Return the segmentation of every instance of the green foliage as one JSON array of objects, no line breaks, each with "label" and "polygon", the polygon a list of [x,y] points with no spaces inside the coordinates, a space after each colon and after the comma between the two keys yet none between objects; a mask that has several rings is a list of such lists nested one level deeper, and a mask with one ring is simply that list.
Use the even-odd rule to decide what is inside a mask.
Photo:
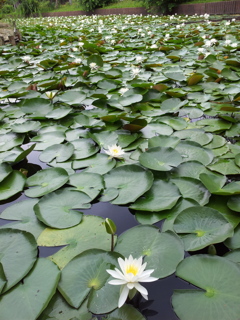
[{"label": "green foliage", "polygon": [[113,0],[79,0],[80,5],[82,5],[86,11],[90,11],[94,10],[98,8],[101,8],[113,2]]},{"label": "green foliage", "polygon": [[12,12],[13,10],[13,6],[8,4],[4,4],[2,8],[3,9],[1,9],[3,14],[8,14]]},{"label": "green foliage", "polygon": [[20,7],[22,13],[24,17],[29,17],[39,13],[39,1],[35,0],[22,0]]},{"label": "green foliage", "polygon": [[153,12],[166,13],[171,12],[172,9],[177,5],[184,2],[184,0],[146,0],[142,0],[143,5],[148,11]]}]

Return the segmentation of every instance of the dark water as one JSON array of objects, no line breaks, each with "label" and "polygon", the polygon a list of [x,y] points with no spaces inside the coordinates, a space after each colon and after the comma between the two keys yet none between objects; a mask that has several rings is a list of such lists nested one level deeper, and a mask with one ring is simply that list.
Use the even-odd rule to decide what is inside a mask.
[{"label": "dark water", "polygon": [[[144,283],[144,285],[148,291],[149,295],[149,300],[147,301],[138,294],[135,297],[132,302],[134,306],[140,310],[142,314],[146,316],[147,320],[176,320],[178,319],[173,310],[171,304],[171,298],[174,289],[188,289],[195,288],[186,282],[178,278],[174,275],[151,283]],[[91,208],[87,210],[80,210],[87,215],[96,215],[105,218],[109,218],[113,220],[117,227],[117,231],[118,235],[131,228],[139,224],[132,213],[129,211],[127,207],[113,205],[109,203],[100,203],[93,204]],[[38,171],[41,165],[42,170],[48,166],[38,160],[38,152],[33,152],[28,156],[28,160],[34,162],[29,166],[34,168]],[[27,197],[23,194],[19,194],[8,201],[0,203],[0,213],[9,206],[17,202],[27,199]],[[39,257],[46,257],[51,255],[58,251],[61,247],[39,247]],[[0,226],[7,223],[9,221],[0,219]],[[160,222],[156,225],[160,228]]]}]

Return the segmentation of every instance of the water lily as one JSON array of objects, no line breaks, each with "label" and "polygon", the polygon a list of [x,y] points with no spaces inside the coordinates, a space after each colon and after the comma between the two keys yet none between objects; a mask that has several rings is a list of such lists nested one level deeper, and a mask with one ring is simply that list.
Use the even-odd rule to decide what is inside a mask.
[{"label": "water lily", "polygon": [[145,270],[147,263],[142,263],[142,256],[136,260],[130,254],[129,258],[121,259],[123,258],[118,258],[118,262],[121,270],[115,268],[115,270],[106,270],[111,276],[115,278],[115,280],[110,280],[108,283],[112,285],[121,285],[120,294],[118,305],[119,308],[124,304],[129,294],[132,298],[138,290],[144,298],[148,301],[148,292],[145,287],[139,284],[139,282],[152,282],[158,280],[158,278],[152,277],[150,276],[154,269]]},{"label": "water lily", "polygon": [[120,146],[118,146],[115,144],[116,145],[108,146],[108,150],[104,150],[106,154],[107,154],[111,157],[117,158],[121,158],[124,153],[125,155],[125,153]]}]

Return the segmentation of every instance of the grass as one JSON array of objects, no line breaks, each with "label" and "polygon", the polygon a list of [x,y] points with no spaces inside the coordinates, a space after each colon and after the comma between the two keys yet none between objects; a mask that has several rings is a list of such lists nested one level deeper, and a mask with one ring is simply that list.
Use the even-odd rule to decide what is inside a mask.
[{"label": "grass", "polygon": [[196,0],[192,1],[187,1],[182,4],[189,4],[204,3],[217,2],[230,1],[228,0]]},{"label": "grass", "polygon": [[132,8],[143,7],[142,3],[140,2],[142,1],[132,0],[122,0],[117,2],[116,2],[109,5],[105,7],[104,8],[104,9],[121,8]]}]

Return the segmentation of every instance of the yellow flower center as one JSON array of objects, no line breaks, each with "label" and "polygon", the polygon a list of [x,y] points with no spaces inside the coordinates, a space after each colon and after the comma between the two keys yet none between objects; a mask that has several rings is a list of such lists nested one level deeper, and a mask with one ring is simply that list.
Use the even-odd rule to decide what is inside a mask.
[{"label": "yellow flower center", "polygon": [[134,265],[129,265],[126,269],[126,273],[132,273],[135,277],[138,272],[138,268]]},{"label": "yellow flower center", "polygon": [[116,154],[119,152],[119,151],[120,150],[116,149],[111,150]]}]

